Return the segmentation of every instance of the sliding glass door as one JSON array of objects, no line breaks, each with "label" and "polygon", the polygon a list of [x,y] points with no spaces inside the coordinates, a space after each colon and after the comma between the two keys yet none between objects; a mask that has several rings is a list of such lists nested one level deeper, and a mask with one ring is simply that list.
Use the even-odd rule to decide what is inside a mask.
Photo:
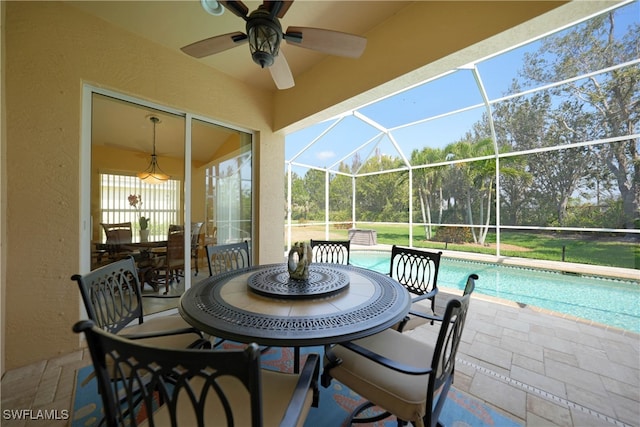
[{"label": "sliding glass door", "polygon": [[[144,293],[158,298],[144,299],[149,312],[175,307],[177,297],[192,284],[209,276],[205,245],[252,240],[252,134],[217,123],[211,120],[100,89],[86,86],[84,111],[87,117],[83,123],[83,143],[89,154],[83,157],[83,179],[83,214],[82,269],[88,271],[126,256],[133,256],[138,264]],[[169,260],[176,232],[181,233],[180,261]],[[112,224],[124,224],[124,239],[113,240],[107,231]],[[146,179],[150,173],[156,173],[156,179]],[[166,268],[169,263],[177,268]]]}]

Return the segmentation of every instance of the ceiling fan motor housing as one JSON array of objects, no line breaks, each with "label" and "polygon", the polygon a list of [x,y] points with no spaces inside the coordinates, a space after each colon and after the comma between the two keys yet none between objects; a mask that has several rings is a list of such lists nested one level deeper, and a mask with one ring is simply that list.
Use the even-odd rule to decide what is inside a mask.
[{"label": "ceiling fan motor housing", "polygon": [[249,38],[249,42],[253,61],[263,68],[272,66],[278,53],[279,51],[279,46],[282,39],[282,29],[279,21],[276,17],[272,17],[269,11],[261,6],[250,14],[246,24],[246,30]]}]

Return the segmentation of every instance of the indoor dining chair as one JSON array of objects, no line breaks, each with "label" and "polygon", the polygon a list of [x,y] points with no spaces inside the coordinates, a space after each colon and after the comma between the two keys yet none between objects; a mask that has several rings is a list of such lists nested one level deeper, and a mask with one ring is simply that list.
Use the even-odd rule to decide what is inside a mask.
[{"label": "indoor dining chair", "polygon": [[191,222],[191,256],[195,266],[195,276],[197,276],[199,272],[199,261],[202,247],[204,246],[204,233],[203,222]]},{"label": "indoor dining chair", "polygon": [[243,268],[251,267],[250,255],[248,241],[242,241],[244,242],[218,245],[214,245],[210,244],[205,246],[210,275],[211,276],[218,274]]},{"label": "indoor dining chair", "polygon": [[126,222],[122,223],[100,223],[105,233],[105,246],[110,260],[116,260],[121,259],[130,255],[131,251],[123,246],[124,245],[132,243],[132,226],[131,222]]},{"label": "indoor dining chair", "polygon": [[331,241],[310,239],[310,244],[313,254],[312,261],[319,263],[331,263],[347,265],[349,264],[350,247],[350,240],[342,241],[335,240]]},{"label": "indoor dining chair", "polygon": [[[318,393],[319,355],[309,354],[299,375],[260,369],[260,352],[256,344],[248,344],[245,349],[229,350],[204,350],[160,348],[125,339],[102,330],[86,319],[75,324],[73,331],[85,334],[96,374],[107,426],[138,425],[185,427],[207,426],[302,427],[311,406],[318,406]],[[140,412],[147,414],[142,421],[139,416]]]},{"label": "indoor dining chair", "polygon": [[173,282],[180,283],[180,277],[184,275],[185,261],[185,253],[184,228],[180,225],[170,225],[167,240],[166,250],[163,255],[160,255],[155,269],[155,277],[158,282],[164,282],[165,287],[164,296],[169,293],[170,287]]},{"label": "indoor dining chair", "polygon": [[[392,329],[387,329],[379,333],[362,339],[325,347],[325,364],[322,376],[322,385],[328,388],[333,378],[367,400],[350,414],[348,425],[352,422],[372,422],[396,416],[399,427],[410,421],[416,427],[434,427],[440,424],[438,420],[453,380],[455,368],[455,359],[466,319],[470,294],[450,299],[441,320],[439,333],[435,342],[424,342]],[[360,417],[364,410],[376,406],[384,411],[365,420]],[[470,277],[470,284],[474,287],[474,279]]]},{"label": "indoor dining chair", "polygon": [[[412,296],[412,309],[416,311],[421,311],[422,301],[429,300],[432,313],[435,315],[435,298],[438,292],[437,282],[441,256],[443,252],[433,252],[420,249],[404,247],[393,245],[391,252],[389,276],[397,281],[407,289]],[[423,318],[410,315],[394,327],[401,331],[412,329],[427,321]]]}]

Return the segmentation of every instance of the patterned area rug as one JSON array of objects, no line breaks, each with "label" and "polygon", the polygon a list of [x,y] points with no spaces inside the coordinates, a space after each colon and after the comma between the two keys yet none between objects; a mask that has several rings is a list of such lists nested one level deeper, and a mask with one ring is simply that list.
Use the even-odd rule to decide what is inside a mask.
[{"label": "patterned area rug", "polygon": [[[452,387],[449,394],[440,418],[443,425],[450,427],[476,427],[485,426],[518,427],[522,425],[504,416],[478,400]],[[346,426],[345,419],[352,410],[365,401],[360,396],[338,382],[334,380],[329,388],[320,387],[320,408],[312,408],[304,427],[341,427]],[[92,365],[78,370],[74,395],[74,404],[72,418],[72,427],[82,427],[95,426],[102,417],[102,404],[97,391],[97,384],[95,378],[85,381],[93,371]],[[264,368],[288,372],[293,372],[293,350],[289,348],[272,348],[261,357]],[[394,417],[371,424],[357,424],[368,427],[394,427],[398,425]],[[303,349],[302,353],[314,352],[321,353],[323,348]],[[236,347],[235,343],[225,343],[224,347],[229,348]],[[145,420],[145,414],[138,414],[138,419]]]}]

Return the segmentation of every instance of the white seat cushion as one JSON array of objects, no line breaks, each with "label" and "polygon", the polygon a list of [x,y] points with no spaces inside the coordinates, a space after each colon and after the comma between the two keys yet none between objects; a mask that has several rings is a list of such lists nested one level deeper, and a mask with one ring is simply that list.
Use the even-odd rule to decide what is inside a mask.
[{"label": "white seat cushion", "polygon": [[[333,350],[336,356],[342,359],[342,363],[330,370],[331,376],[356,391],[361,390],[367,390],[366,395],[369,400],[376,405],[390,412],[402,420],[413,422],[417,425],[421,425],[423,416],[425,415],[427,390],[429,375],[411,375],[398,372],[370,360],[338,344]],[[428,369],[432,359],[433,347],[391,329],[387,329],[375,335],[359,340],[354,341],[354,343],[395,361],[419,368]]]}]

